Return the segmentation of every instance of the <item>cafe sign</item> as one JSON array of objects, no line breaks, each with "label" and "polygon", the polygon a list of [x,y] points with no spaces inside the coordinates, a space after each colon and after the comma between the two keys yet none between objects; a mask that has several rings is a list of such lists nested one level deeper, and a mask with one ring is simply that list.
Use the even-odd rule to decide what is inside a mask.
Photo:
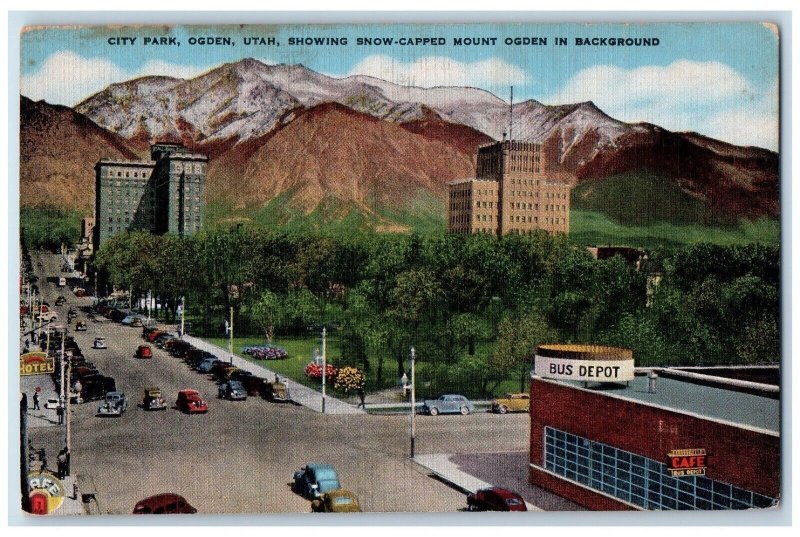
[{"label": "cafe sign", "polygon": [[672,450],[667,454],[669,461],[667,470],[672,477],[692,476],[705,476],[707,465],[707,456],[705,448],[697,448],[695,449],[686,449]]},{"label": "cafe sign", "polygon": [[47,374],[51,374],[55,372],[55,363],[54,358],[50,357],[44,352],[29,352],[20,356],[20,376],[27,376]]}]

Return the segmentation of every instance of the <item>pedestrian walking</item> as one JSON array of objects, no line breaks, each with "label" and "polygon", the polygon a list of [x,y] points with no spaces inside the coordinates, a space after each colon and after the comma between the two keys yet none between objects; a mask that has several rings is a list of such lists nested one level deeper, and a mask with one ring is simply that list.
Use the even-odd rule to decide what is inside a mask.
[{"label": "pedestrian walking", "polygon": [[63,479],[66,477],[67,457],[66,448],[62,448],[57,457],[57,476],[59,479]]},{"label": "pedestrian walking", "polygon": [[59,404],[57,408],[58,423],[59,425],[63,425],[64,421],[64,414],[65,410],[63,405]]},{"label": "pedestrian walking", "polygon": [[36,410],[40,410],[39,401],[39,397],[38,392],[35,392],[33,396],[33,409]]},{"label": "pedestrian walking", "polygon": [[364,388],[359,388],[357,394],[359,398],[360,402],[359,407],[365,409],[365,393],[363,389]]}]

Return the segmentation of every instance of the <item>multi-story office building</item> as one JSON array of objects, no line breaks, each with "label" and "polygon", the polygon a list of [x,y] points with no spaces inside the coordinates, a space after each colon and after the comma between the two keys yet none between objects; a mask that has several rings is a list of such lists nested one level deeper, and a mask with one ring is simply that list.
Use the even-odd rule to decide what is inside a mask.
[{"label": "multi-story office building", "polygon": [[543,144],[527,142],[505,140],[480,147],[478,151],[476,178],[453,181],[449,183],[448,228],[451,232],[503,235],[510,233],[528,233],[536,229],[542,229],[552,233],[568,233],[570,205],[569,190],[574,181],[574,177],[559,170],[555,137]]},{"label": "multi-story office building", "polygon": [[188,235],[195,233],[202,227],[204,202],[204,184],[207,171],[208,156],[191,152],[180,144],[158,143],[151,146],[151,161],[122,161],[101,159],[95,166],[96,176],[96,188],[94,242],[95,251],[110,237],[118,233],[128,231],[147,231],[160,234],[169,233]]}]

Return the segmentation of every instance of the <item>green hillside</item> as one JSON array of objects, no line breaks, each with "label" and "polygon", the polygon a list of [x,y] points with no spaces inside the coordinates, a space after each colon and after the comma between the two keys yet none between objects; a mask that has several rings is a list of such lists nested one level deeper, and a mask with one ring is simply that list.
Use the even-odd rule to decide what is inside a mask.
[{"label": "green hillside", "polygon": [[571,192],[572,209],[601,213],[614,221],[624,225],[645,226],[665,223],[677,225],[695,224],[714,227],[736,227],[736,219],[710,209],[703,200],[685,192],[671,179],[645,170],[638,172],[631,172],[602,179],[585,180]]},{"label": "green hillside", "polygon": [[[572,193],[571,229],[570,240],[577,244],[609,244],[648,247],[708,242],[724,245],[753,243],[779,244],[779,221],[766,218],[756,221],[738,220],[712,212],[701,200],[682,191],[673,181],[648,172],[623,174],[603,180],[589,180],[577,186]],[[412,230],[422,234],[443,233],[446,229],[446,210],[444,202],[426,190],[420,190],[408,202],[398,207],[386,207],[374,202],[367,203],[375,209],[368,211],[358,205],[329,197],[309,214],[292,206],[292,192],[284,193],[264,206],[236,209],[214,202],[208,204],[206,210],[206,226],[228,228],[238,223],[300,232],[304,231],[325,232],[336,235],[368,230],[397,231]]]}]

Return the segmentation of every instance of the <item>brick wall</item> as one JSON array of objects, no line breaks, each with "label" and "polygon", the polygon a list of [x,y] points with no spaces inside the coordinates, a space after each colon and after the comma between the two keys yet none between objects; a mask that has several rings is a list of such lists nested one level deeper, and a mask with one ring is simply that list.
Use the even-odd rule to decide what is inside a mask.
[{"label": "brick wall", "polygon": [[[666,462],[668,452],[673,449],[706,448],[708,456],[706,477],[732,484],[771,497],[780,497],[780,441],[779,437],[616,398],[534,378],[531,383],[531,412],[530,462],[544,468],[544,427],[549,426],[653,459]],[[604,496],[532,468],[529,477],[531,483],[542,486],[591,509],[623,509],[627,507]]]}]

